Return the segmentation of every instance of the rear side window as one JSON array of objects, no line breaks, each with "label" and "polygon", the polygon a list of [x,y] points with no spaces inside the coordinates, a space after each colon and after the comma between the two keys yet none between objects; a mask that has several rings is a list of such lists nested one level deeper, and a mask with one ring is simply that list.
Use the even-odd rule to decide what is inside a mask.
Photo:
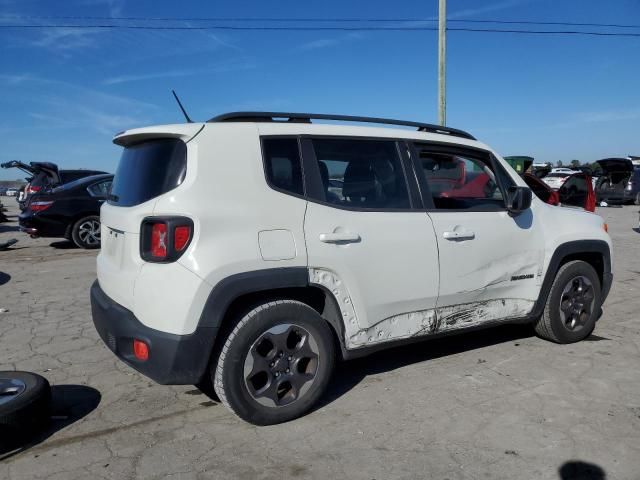
[{"label": "rear side window", "polygon": [[98,197],[106,197],[109,193],[112,184],[112,180],[108,180],[93,184],[88,187],[88,191],[89,191],[91,195]]},{"label": "rear side window", "polygon": [[182,183],[186,174],[187,156],[185,143],[177,139],[158,139],[137,144],[125,148],[119,163],[112,186],[109,203],[120,206],[132,206],[137,205],[172,190]]},{"label": "rear side window", "polygon": [[267,179],[271,187],[277,190],[298,195],[303,195],[303,184],[301,164],[298,142],[297,138],[267,138],[263,139],[263,151],[265,171]]},{"label": "rear side window", "polygon": [[346,139],[313,139],[313,145],[320,172],[324,197],[315,199],[337,206],[380,210],[393,209],[409,209],[410,205],[404,173],[395,141]]}]

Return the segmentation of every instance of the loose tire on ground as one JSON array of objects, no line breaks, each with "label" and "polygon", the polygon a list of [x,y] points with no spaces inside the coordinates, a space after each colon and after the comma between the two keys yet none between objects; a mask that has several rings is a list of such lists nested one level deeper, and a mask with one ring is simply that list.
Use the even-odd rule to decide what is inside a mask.
[{"label": "loose tire on ground", "polygon": [[[577,260],[566,263],[558,270],[547,299],[543,314],[537,321],[534,326],[537,336],[561,344],[573,343],[584,339],[592,333],[601,308],[601,287],[599,278],[593,267],[586,262]],[[584,293],[580,296],[580,287]]]},{"label": "loose tire on ground", "polygon": [[73,226],[71,236],[73,241],[79,248],[88,249],[95,249],[100,247],[100,216],[91,215],[80,219]]},{"label": "loose tire on ground", "polygon": [[310,410],[324,392],[332,374],[335,361],[335,346],[332,332],[326,321],[313,309],[301,302],[290,300],[278,300],[258,306],[242,317],[226,339],[216,361],[212,363],[211,375],[216,393],[224,405],[241,418],[256,425],[269,425],[285,422],[301,416]]},{"label": "loose tire on ground", "polygon": [[34,373],[17,371],[0,371],[0,448],[8,447],[23,441],[46,424],[50,417],[51,393],[50,385],[46,379]]}]

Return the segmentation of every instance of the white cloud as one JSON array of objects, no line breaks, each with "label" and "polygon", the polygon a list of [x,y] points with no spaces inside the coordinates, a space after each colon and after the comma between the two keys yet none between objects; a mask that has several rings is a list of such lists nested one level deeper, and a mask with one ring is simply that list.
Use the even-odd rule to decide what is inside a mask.
[{"label": "white cloud", "polygon": [[88,48],[97,46],[97,35],[105,32],[99,29],[59,28],[42,29],[40,38],[31,42],[31,46],[46,48],[59,51],[64,51]]},{"label": "white cloud", "polygon": [[531,0],[508,0],[486,5],[475,8],[466,9],[454,12],[448,9],[447,14],[448,19],[466,18],[476,16],[482,14],[506,9],[520,5],[524,3],[527,3]]},{"label": "white cloud", "polygon": [[190,69],[172,70],[160,72],[153,72],[141,74],[136,74],[122,75],[105,79],[102,83],[105,85],[111,85],[162,78],[183,77],[196,75],[200,75],[218,72],[223,72],[245,70],[255,68],[254,64],[242,61],[231,61],[233,62],[223,63],[212,67],[199,69]]}]

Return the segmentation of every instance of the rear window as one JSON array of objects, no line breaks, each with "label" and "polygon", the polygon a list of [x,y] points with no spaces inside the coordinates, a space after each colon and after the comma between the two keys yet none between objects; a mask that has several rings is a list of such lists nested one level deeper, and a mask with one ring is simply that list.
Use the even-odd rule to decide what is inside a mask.
[{"label": "rear window", "polygon": [[120,206],[135,206],[167,192],[177,187],[183,182],[186,172],[186,144],[179,139],[160,139],[145,142],[127,147],[123,151],[114,179],[108,203]]}]

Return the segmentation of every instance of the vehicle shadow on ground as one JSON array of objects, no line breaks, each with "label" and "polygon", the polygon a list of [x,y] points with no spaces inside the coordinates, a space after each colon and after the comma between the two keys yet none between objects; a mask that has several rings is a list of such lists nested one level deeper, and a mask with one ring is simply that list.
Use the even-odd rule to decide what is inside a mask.
[{"label": "vehicle shadow on ground", "polygon": [[4,225],[0,224],[0,233],[12,232],[16,232],[19,231],[19,226],[11,225]]},{"label": "vehicle shadow on ground", "polygon": [[64,250],[72,249],[76,249],[78,248],[72,241],[66,240],[63,240],[59,241],[51,242],[50,247],[57,249]]},{"label": "vehicle shadow on ground", "polygon": [[12,277],[8,274],[4,272],[0,271],[0,286],[5,284],[9,282],[11,278]]},{"label": "vehicle shadow on ground", "polygon": [[572,460],[565,463],[559,468],[558,472],[560,480],[606,480],[607,476],[605,470],[596,464],[576,460]]},{"label": "vehicle shadow on ground", "polygon": [[368,376],[390,371],[410,365],[502,343],[519,340],[533,336],[533,330],[531,325],[504,325],[498,327],[461,334],[400,346],[375,353],[366,357],[341,363],[335,371],[326,393],[314,410],[326,406],[352,389]]},{"label": "vehicle shadow on ground", "polygon": [[[5,444],[0,444],[0,462],[34,447],[38,445],[59,431],[83,418],[97,408],[101,400],[101,395],[99,391],[91,387],[79,385],[57,385],[51,387],[52,398],[50,423],[38,433],[29,438]],[[7,434],[2,436],[6,438]]]},{"label": "vehicle shadow on ground", "polygon": [[640,233],[640,228],[637,228],[635,227],[631,229],[633,230],[633,231],[637,233]]}]

